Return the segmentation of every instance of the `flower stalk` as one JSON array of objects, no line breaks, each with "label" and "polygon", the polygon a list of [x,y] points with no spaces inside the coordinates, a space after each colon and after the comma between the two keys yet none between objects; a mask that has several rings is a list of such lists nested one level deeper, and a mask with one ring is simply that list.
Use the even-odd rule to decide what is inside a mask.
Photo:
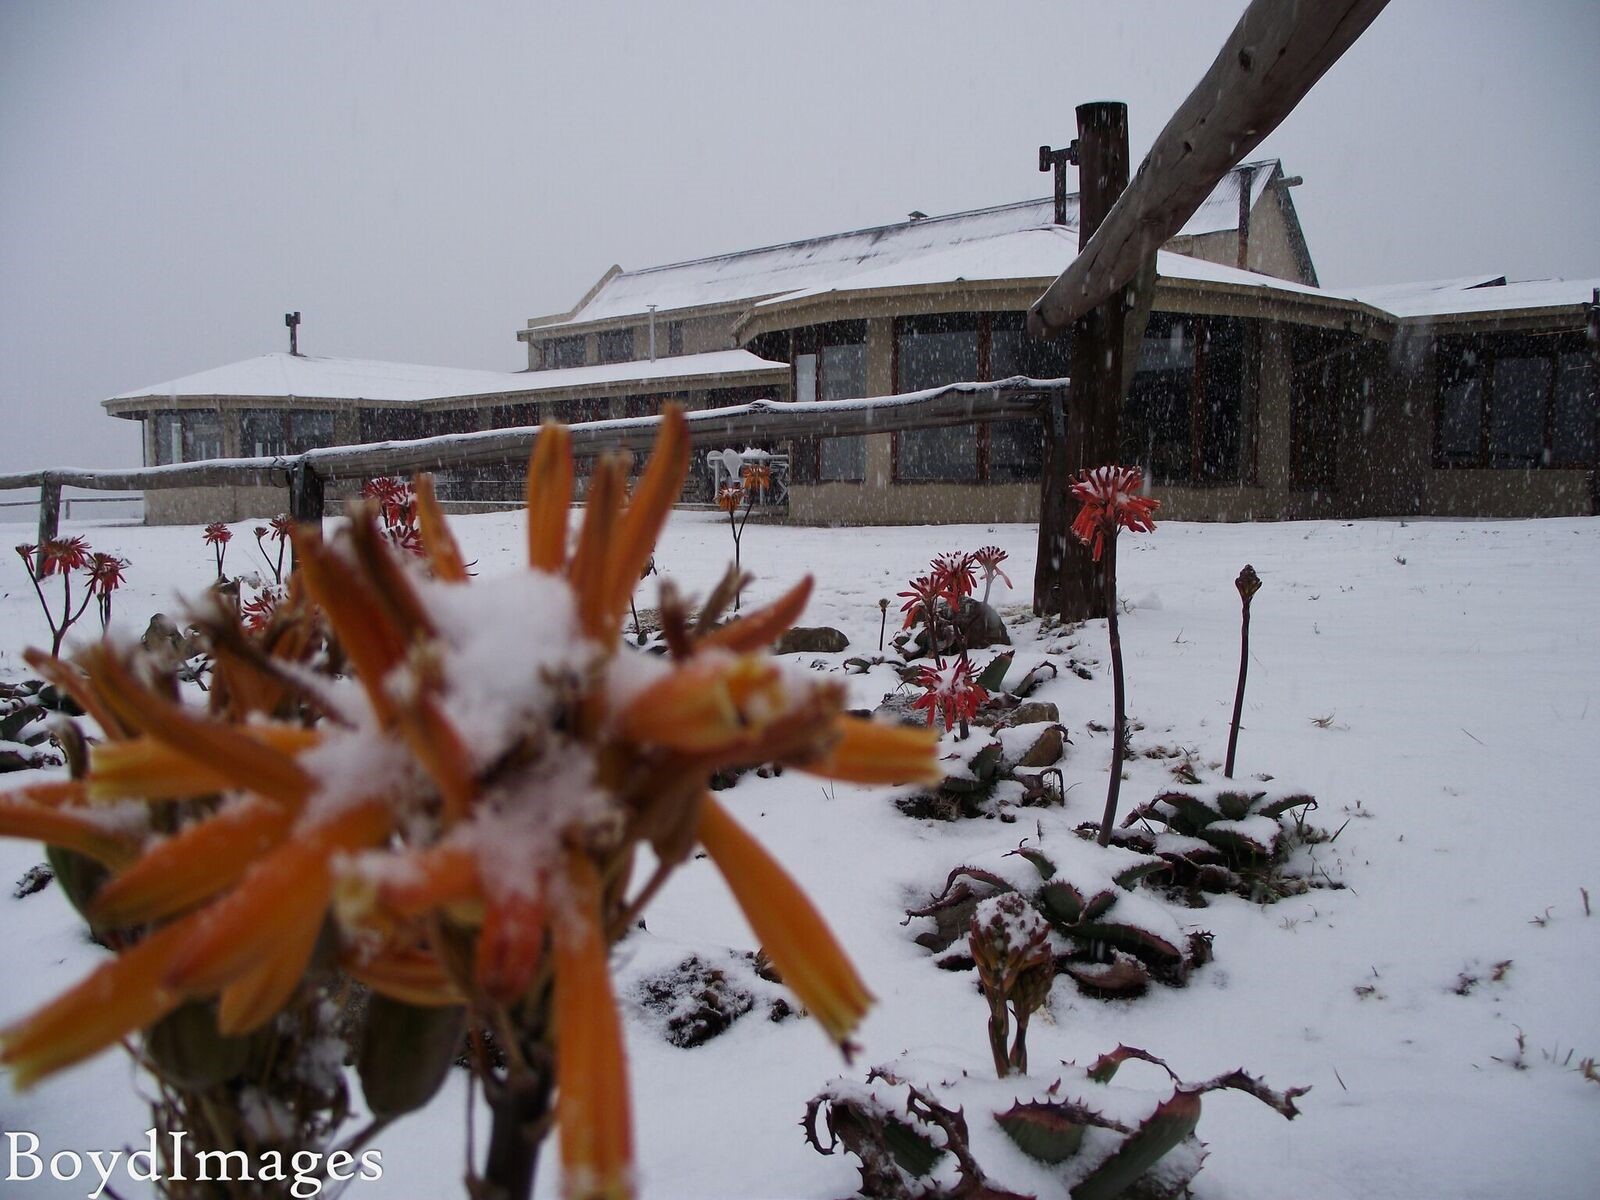
[{"label": "flower stalk", "polygon": [[1097,841],[1102,846],[1109,844],[1119,798],[1122,767],[1126,752],[1125,686],[1116,591],[1116,552],[1119,533],[1125,529],[1132,532],[1148,532],[1154,529],[1153,514],[1160,502],[1142,495],[1143,475],[1137,468],[1108,465],[1084,471],[1070,489],[1081,505],[1072,531],[1091,551],[1095,563],[1104,558],[1104,597],[1107,609],[1109,645],[1113,672],[1114,713],[1113,746],[1106,804]]},{"label": "flower stalk", "polygon": [[1237,745],[1246,686],[1249,649],[1249,633],[1252,598],[1260,588],[1261,582],[1252,565],[1246,564],[1234,581],[1241,600],[1241,647],[1239,668],[1224,771],[1225,778],[1233,778]]}]

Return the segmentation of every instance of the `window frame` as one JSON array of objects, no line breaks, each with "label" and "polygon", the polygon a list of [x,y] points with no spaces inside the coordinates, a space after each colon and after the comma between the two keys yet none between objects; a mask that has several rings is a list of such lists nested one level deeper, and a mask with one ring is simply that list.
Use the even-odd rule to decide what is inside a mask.
[{"label": "window frame", "polygon": [[[1432,466],[1436,470],[1578,470],[1591,468],[1592,462],[1557,457],[1558,394],[1562,384],[1562,359],[1567,355],[1588,353],[1582,331],[1565,330],[1552,333],[1445,334],[1434,338],[1432,381]],[[1501,461],[1507,456],[1495,446],[1496,388],[1496,364],[1503,359],[1531,359],[1544,361],[1548,373],[1542,401],[1541,446],[1535,462]],[[1445,447],[1445,388],[1458,384],[1476,388],[1476,451],[1469,457],[1447,454]],[[1600,373],[1591,354],[1586,365],[1590,394],[1600,393]],[[1591,455],[1600,454],[1600,428],[1590,428]],[[1591,412],[1591,421],[1600,427],[1600,413]]]}]

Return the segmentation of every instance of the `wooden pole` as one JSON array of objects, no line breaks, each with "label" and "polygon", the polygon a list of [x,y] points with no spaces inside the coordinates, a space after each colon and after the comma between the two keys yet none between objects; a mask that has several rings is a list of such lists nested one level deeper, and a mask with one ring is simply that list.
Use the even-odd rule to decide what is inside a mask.
[{"label": "wooden pole", "polygon": [[323,480],[305,460],[301,459],[290,468],[290,515],[294,521],[320,525],[324,517],[325,501]]},{"label": "wooden pole", "polygon": [[37,534],[36,571],[42,571],[46,543],[57,539],[59,532],[59,524],[61,500],[61,483],[46,472],[40,486],[40,492]]},{"label": "wooden pole", "polygon": [[[1121,406],[1123,401],[1127,314],[1133,299],[1120,291],[1073,322],[1070,356],[1071,399],[1059,419],[1044,420],[1045,468],[1042,474],[1041,515],[1034,602],[1035,613],[1057,613],[1067,621],[1106,616],[1103,569],[1070,533],[1070,483],[1082,469],[1114,462],[1118,457]],[[1129,161],[1127,107],[1121,102],[1095,102],[1077,106],[1079,175],[1079,249],[1087,245],[1128,182]]]},{"label": "wooden pole", "polygon": [[1155,252],[1180,230],[1225,174],[1279,125],[1321,76],[1337,61],[1386,6],[1387,0],[1321,0],[1293,3],[1282,0],[1253,0],[1207,72],[1157,138],[1133,182],[1089,243],[1029,311],[1029,330],[1040,336],[1054,336],[1123,287]]}]

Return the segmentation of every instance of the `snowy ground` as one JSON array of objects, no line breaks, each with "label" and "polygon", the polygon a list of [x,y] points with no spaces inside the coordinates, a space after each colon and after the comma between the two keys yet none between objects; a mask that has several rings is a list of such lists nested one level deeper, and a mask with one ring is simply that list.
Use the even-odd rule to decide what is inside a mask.
[{"label": "snowy ground", "polygon": [[[1087,1061],[1120,1041],[1149,1048],[1192,1079],[1244,1064],[1277,1086],[1314,1085],[1292,1125],[1244,1096],[1209,1097],[1199,1132],[1212,1151],[1194,1194],[1213,1200],[1295,1196],[1341,1198],[1591,1197],[1600,1186],[1600,1089],[1571,1068],[1600,1052],[1600,915],[1586,916],[1582,887],[1600,904],[1600,820],[1592,758],[1600,722],[1600,521],[1165,525],[1121,544],[1130,716],[1143,724],[1134,748],[1173,744],[1219,761],[1225,747],[1237,652],[1238,601],[1231,580],[1247,560],[1261,573],[1240,771],[1297,780],[1321,800],[1317,821],[1343,833],[1319,854],[1328,873],[1347,884],[1260,907],[1227,896],[1178,920],[1214,932],[1216,957],[1182,990],[1157,988],[1138,1002],[1090,1002],[1060,979],[1029,1041],[1035,1076],[1059,1060]],[[1035,697],[1056,702],[1071,733],[1066,809],[1025,810],[1019,822],[919,823],[897,813],[886,795],[798,776],[745,780],[722,797],[819,899],[881,1001],[864,1028],[865,1055],[852,1073],[907,1051],[989,1072],[984,1006],[969,975],[940,972],[899,921],[958,862],[1038,838],[1047,850],[1101,810],[1110,743],[1085,725],[1109,720],[1109,675],[1065,675]],[[721,1037],[692,1051],[668,1046],[650,1015],[633,1007],[629,1026],[642,1192],[657,1197],[834,1197],[853,1192],[851,1160],[816,1156],[796,1127],[807,1099],[844,1067],[813,1025],[748,1015]],[[821,585],[805,622],[843,628],[858,653],[876,651],[880,597],[891,598],[936,552],[1004,546],[1020,591],[1000,594],[1024,669],[1064,646],[1023,616],[1036,532],[1027,525],[825,530],[750,525],[743,555],[759,600],[813,570]],[[14,901],[10,884],[40,857],[34,847],[0,842],[0,1019],[11,1019],[80,977],[96,956],[56,889]],[[46,1149],[122,1147],[147,1125],[124,1059],[110,1055],[20,1097],[0,1084],[0,1127],[38,1132]],[[619,947],[615,964],[623,981],[684,956],[750,948],[750,935],[708,862],[686,865],[648,913],[648,933]],[[76,524],[68,529],[133,560],[115,624],[129,635],[213,573],[198,531]],[[463,1088],[459,1079],[427,1109],[383,1136],[384,1180],[354,1185],[356,1196],[460,1195]],[[719,514],[677,514],[657,560],[691,591],[705,591],[731,549]],[[20,674],[19,650],[45,633],[30,585],[9,553],[0,574],[0,675]],[[458,518],[456,529],[482,573],[512,569],[522,538],[514,516]],[[1168,780],[1163,764],[1139,758],[1122,790],[1125,807],[1148,799]],[[82,1182],[0,1185],[6,1197],[84,1196]],[[857,703],[873,705],[896,683],[884,669],[850,679]],[[1078,658],[1103,661],[1103,628],[1094,624],[1071,637]],[[1504,978],[1457,994],[1458,981],[1508,959]],[[255,549],[243,522],[228,565],[242,570]],[[540,1194],[556,1195],[552,1168]]]}]

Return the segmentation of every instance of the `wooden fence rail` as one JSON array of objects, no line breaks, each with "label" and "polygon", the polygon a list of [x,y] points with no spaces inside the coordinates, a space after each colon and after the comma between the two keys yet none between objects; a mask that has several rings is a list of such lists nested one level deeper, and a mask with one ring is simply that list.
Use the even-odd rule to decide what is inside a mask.
[{"label": "wooden fence rail", "polygon": [[[329,482],[526,460],[541,430],[535,425],[414,439],[315,449],[295,455],[211,460],[154,467],[118,469],[53,469],[0,475],[0,490],[39,489],[39,543],[57,537],[62,488],[142,491],[186,487],[259,485],[289,488],[291,515],[300,520],[320,520],[324,511],[324,486]],[[766,400],[687,413],[692,444],[706,445],[819,436],[847,436],[962,424],[981,419],[1036,416],[1043,398],[1069,389],[1068,380],[1038,380],[1018,376],[990,383],[959,383],[921,392],[845,401],[792,403]],[[611,450],[644,451],[654,442],[660,417],[642,417],[580,423],[570,426],[574,452],[582,457]]]}]

